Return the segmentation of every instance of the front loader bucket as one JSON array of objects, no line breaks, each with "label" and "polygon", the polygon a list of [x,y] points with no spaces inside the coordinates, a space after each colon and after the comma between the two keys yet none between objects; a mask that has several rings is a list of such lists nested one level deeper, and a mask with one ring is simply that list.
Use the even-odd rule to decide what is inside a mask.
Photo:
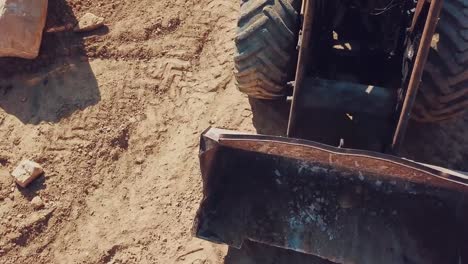
[{"label": "front loader bucket", "polygon": [[213,128],[202,134],[200,159],[203,181],[203,198],[195,220],[193,232],[199,238],[240,248],[245,240],[249,240],[314,255],[338,263],[380,264],[393,263],[464,263],[468,249],[466,241],[467,233],[463,225],[467,211],[464,202],[464,195],[468,190],[468,179],[462,174],[427,166],[403,159],[377,153],[336,148],[308,141],[278,137],[242,134]]}]

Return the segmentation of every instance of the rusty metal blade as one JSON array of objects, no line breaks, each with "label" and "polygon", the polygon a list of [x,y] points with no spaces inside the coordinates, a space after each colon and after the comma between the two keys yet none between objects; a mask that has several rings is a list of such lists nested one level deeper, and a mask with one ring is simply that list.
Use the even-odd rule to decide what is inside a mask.
[{"label": "rusty metal blade", "polygon": [[429,167],[407,160],[372,152],[339,149],[308,141],[277,137],[245,134],[217,129],[209,129],[202,135],[200,161],[202,171],[204,196],[195,220],[193,231],[195,236],[217,243],[224,243],[240,249],[244,241],[249,240],[319,256],[337,263],[459,263],[461,252],[468,252],[463,236],[466,232],[462,225],[464,213],[460,214],[460,208],[467,208],[462,202],[468,187],[467,176],[447,170],[441,171],[434,167]]}]

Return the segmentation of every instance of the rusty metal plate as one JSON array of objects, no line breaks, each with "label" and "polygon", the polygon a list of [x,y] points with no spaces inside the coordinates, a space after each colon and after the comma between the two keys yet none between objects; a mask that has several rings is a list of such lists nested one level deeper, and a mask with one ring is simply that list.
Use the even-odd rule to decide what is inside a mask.
[{"label": "rusty metal plate", "polygon": [[215,129],[209,129],[202,135],[200,161],[202,171],[204,197],[196,217],[193,230],[196,236],[217,243],[224,243],[240,249],[244,241],[250,240],[318,256],[339,263],[458,263],[461,252],[468,252],[464,238],[466,231],[462,225],[466,209],[463,198],[468,189],[466,176],[452,171],[441,171],[410,161],[376,153],[335,148],[312,142],[278,137],[239,134],[235,132]]}]

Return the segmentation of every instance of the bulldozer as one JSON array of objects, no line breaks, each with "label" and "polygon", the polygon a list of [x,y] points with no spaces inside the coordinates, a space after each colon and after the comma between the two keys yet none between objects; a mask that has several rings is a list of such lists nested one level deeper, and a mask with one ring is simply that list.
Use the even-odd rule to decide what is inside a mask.
[{"label": "bulldozer", "polygon": [[406,159],[399,156],[410,118],[420,122],[441,122],[463,116],[468,105],[468,0],[241,0],[240,14],[236,39],[235,72],[238,89],[252,98],[290,102],[289,120],[286,134],[282,136],[260,135],[208,127],[202,134],[200,144],[200,165],[203,183],[203,197],[193,225],[193,232],[196,237],[240,249],[245,241],[252,241],[316,256],[333,263],[353,264],[382,263],[468,263],[468,202],[465,198],[468,191],[468,174]]}]

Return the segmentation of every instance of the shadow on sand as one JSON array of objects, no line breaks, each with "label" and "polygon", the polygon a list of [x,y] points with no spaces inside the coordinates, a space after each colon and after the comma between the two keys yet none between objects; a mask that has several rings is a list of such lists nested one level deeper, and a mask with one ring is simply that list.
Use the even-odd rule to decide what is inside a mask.
[{"label": "shadow on sand", "polygon": [[290,105],[291,104],[284,100],[262,100],[251,98],[249,98],[249,102],[253,113],[253,124],[258,134],[272,135],[281,136],[285,136],[286,134],[289,116]]},{"label": "shadow on sand", "polygon": [[[29,60],[14,58],[0,58],[0,108],[7,113],[16,117],[25,124],[37,124],[41,122],[57,122],[75,112],[96,104],[100,101],[100,94],[95,76],[85,55],[84,42],[85,34],[78,34],[69,29],[61,32],[49,33],[45,32],[43,38],[39,57],[33,60]],[[49,1],[46,30],[76,24],[77,20],[71,8],[65,0]],[[101,30],[91,34],[102,34]]]}]

